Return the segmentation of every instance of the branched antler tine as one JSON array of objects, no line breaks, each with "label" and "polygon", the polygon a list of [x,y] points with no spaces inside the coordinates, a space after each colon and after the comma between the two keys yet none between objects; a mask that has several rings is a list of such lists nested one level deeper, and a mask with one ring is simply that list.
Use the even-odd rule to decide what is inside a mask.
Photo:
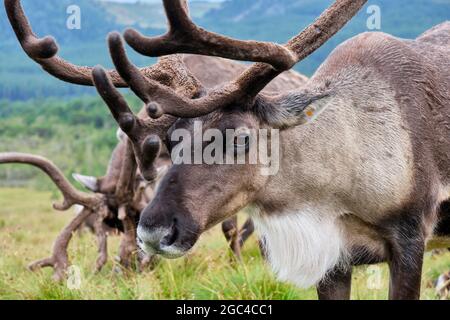
[{"label": "branched antler tine", "polygon": [[[91,75],[92,68],[88,67],[74,65],[57,56],[58,50],[58,46],[54,38],[49,36],[39,39],[33,32],[29,22],[22,7],[20,0],[4,0],[6,10],[9,20],[20,43],[26,54],[33,60],[39,64],[50,74],[61,80],[75,84],[93,86]],[[115,71],[109,71],[116,86],[122,87],[126,87],[126,84]]]},{"label": "branched antler tine", "polygon": [[207,31],[195,25],[189,17],[183,0],[163,0],[164,5],[169,24],[169,30],[167,34],[157,37],[147,37],[133,29],[127,29],[124,34],[126,42],[138,52],[144,55],[155,57],[179,53],[188,53],[222,57],[231,59],[247,61],[264,62],[272,65],[276,68],[282,70],[288,70],[296,63],[295,56],[285,47],[281,45],[269,42],[245,41],[232,39],[222,35]]},{"label": "branched antler tine", "polygon": [[68,269],[70,265],[67,249],[70,241],[74,233],[88,217],[92,212],[89,210],[83,210],[81,213],[74,217],[72,221],[68,224],[58,236],[54,243],[51,257],[37,261],[29,265],[29,269],[32,271],[35,271],[41,268],[52,267],[54,271],[53,279],[58,282],[62,281],[66,277]]},{"label": "branched antler tine", "polygon": [[117,70],[121,76],[127,83],[132,91],[142,100],[147,103],[149,103],[147,79],[142,75],[138,67],[131,63],[127,56],[123,43],[122,38],[120,34],[116,32],[111,32],[108,37],[108,41],[110,53],[114,64]]},{"label": "branched antler tine", "polygon": [[[43,68],[47,72],[51,75],[63,81],[75,84],[89,86],[93,86],[91,75],[92,71],[92,67],[74,65],[58,56],[58,46],[54,38],[49,36],[40,39],[34,34],[30,24],[22,7],[20,0],[4,0],[6,11],[10,22],[19,41],[26,54]],[[127,85],[115,70],[109,70],[107,71],[116,87],[127,87]],[[145,76],[154,77],[154,70],[150,67],[140,69]]]},{"label": "branched antler tine", "polygon": [[[183,104],[176,104],[164,103],[159,106],[158,115],[165,113],[180,117],[194,117],[201,116],[231,104],[248,105],[252,103],[257,95],[275,78],[287,69],[279,67],[284,63],[268,65],[264,63],[256,63],[245,71],[240,77],[221,88],[212,91],[208,96]],[[320,47],[342,28],[363,6],[368,0],[336,0],[334,4],[324,11],[317,20],[298,35],[289,41],[284,47],[294,59],[294,64],[284,64],[290,67],[308,56]],[[130,45],[134,44],[136,33],[128,31],[125,36]],[[255,51],[264,51],[270,53],[266,45],[252,46]],[[182,46],[176,41],[166,47],[176,45],[180,52],[184,52]],[[215,48],[212,46],[207,49],[209,55],[216,55]],[[174,37],[181,37],[177,35],[173,36],[169,33],[163,37],[165,41]],[[246,60],[260,61],[250,54],[246,56]],[[239,42],[232,50],[240,51]],[[164,0],[166,7],[173,2],[169,0]],[[158,45],[158,39],[153,39],[153,45]],[[214,37],[210,39],[220,40],[212,34],[204,33]],[[219,52],[218,56],[229,57]],[[199,44],[191,39],[189,43]],[[192,53],[202,54],[201,50]],[[182,35],[184,30],[176,30],[179,31]],[[174,0],[178,5],[180,0]],[[145,50],[154,50],[146,47]],[[232,42],[227,43],[231,46]],[[235,59],[239,59],[236,55]]]},{"label": "branched antler tine", "polygon": [[112,114],[122,130],[132,139],[132,133],[136,123],[136,117],[128,105],[125,99],[115,87],[109,75],[104,68],[100,66],[97,66],[93,69],[92,74],[94,84],[98,92],[109,108]]},{"label": "branched antler tine", "polygon": [[[327,9],[310,25],[286,44],[285,47],[295,54],[297,63],[306,58],[319,48],[341,29],[354,17],[368,0],[337,0]],[[254,97],[261,91],[275,78],[282,72],[279,70],[275,70],[269,66],[259,63],[252,66],[243,73],[236,81],[238,87],[247,92],[249,97]]]},{"label": "branched antler tine", "polygon": [[38,156],[20,153],[0,153],[0,164],[12,164],[16,163],[32,165],[44,171],[52,180],[64,196],[64,202],[61,204],[54,204],[54,209],[61,211],[67,210],[75,204],[77,204],[92,208],[97,207],[102,202],[102,198],[98,195],[85,193],[77,190],[72,185],[65,177],[58,167],[49,160]]},{"label": "branched antler tine", "polygon": [[5,7],[11,24],[16,34],[18,39],[24,50],[32,59],[47,59],[56,55],[58,51],[58,47],[53,37],[48,36],[41,39],[37,38],[33,32],[19,0],[5,0]]},{"label": "branched antler tine", "polygon": [[[119,33],[113,32],[108,37],[108,42],[111,56],[114,64],[118,72],[127,83],[132,91],[144,102],[147,104],[147,108],[149,115],[158,118],[162,115],[161,108],[158,103],[151,100],[161,100],[157,94],[158,91],[167,92],[167,95],[176,95],[176,92],[170,92],[169,88],[162,85],[157,82],[143,76],[139,70],[129,59],[127,55],[121,35]],[[177,103],[185,103],[185,101],[177,101]]]},{"label": "branched antler tine", "polygon": [[131,63],[127,56],[122,38],[118,33],[111,33],[108,39],[111,55],[114,63],[119,73],[128,84],[133,91],[147,104],[147,108],[149,115],[155,118],[161,117],[163,113],[162,105],[167,106],[166,113],[171,114],[171,110],[175,107],[177,113],[188,109],[188,113],[183,113],[185,116],[196,115],[195,109],[202,109],[201,105],[186,97],[177,94],[172,88],[165,86],[154,80],[144,77],[136,66]]},{"label": "branched antler tine", "polygon": [[285,46],[287,48],[296,55],[296,62],[299,62],[314,52],[345,26],[359,11],[365,4],[368,0],[337,0],[316,19],[315,21],[299,34],[290,40]]},{"label": "branched antler tine", "polygon": [[158,135],[153,134],[149,134],[143,126],[140,119],[136,117],[129,107],[124,98],[112,83],[108,75],[102,67],[98,66],[93,69],[93,78],[97,90],[109,108],[120,127],[130,139],[133,146],[134,154],[144,177],[148,180],[152,180],[155,175],[155,170],[153,163],[158,155],[161,148],[161,141]]},{"label": "branched antler tine", "polygon": [[58,48],[54,39],[48,36],[44,38],[39,39],[35,36],[27,19],[21,6],[20,1],[16,0],[5,0],[5,6],[9,19],[18,39],[24,50],[32,59],[36,58],[45,59],[53,57],[58,52]]},{"label": "branched antler tine", "polygon": [[158,118],[165,114],[182,118],[194,118],[206,115],[222,107],[230,105],[234,102],[243,99],[247,94],[245,91],[240,89],[238,83],[232,82],[223,87],[213,90],[206,96],[196,99],[187,99],[174,92],[169,88],[159,87],[153,92],[156,93],[152,96],[155,102],[148,105],[147,112],[152,118]]},{"label": "branched antler tine", "polygon": [[[300,33],[294,37],[285,45],[296,57],[296,63],[306,58],[319,48],[348,23],[358,12],[365,4],[368,0],[337,0],[327,9],[310,25]],[[261,91],[275,78],[282,72],[279,70],[274,70],[269,66],[259,63],[252,66],[243,73],[236,81],[238,87],[247,92],[249,97],[254,97]]]}]

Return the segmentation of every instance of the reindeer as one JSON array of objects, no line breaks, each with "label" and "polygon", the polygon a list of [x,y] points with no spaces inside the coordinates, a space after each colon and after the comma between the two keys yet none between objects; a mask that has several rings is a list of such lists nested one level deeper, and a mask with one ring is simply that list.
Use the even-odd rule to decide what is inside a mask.
[{"label": "reindeer", "polygon": [[[110,215],[104,221],[104,229],[111,233],[116,233],[123,232],[123,226],[119,214],[125,214],[119,210],[122,204],[115,198],[116,186],[119,180],[123,162],[126,158],[126,140],[122,138],[122,135],[119,129],[117,136],[119,141],[113,152],[108,165],[107,171],[105,176],[99,178],[73,173],[72,176],[76,181],[90,191],[105,195]],[[161,156],[157,159],[158,175],[154,181],[148,182],[144,180],[138,171],[136,172],[132,186],[134,193],[131,207],[137,212],[136,216],[152,199],[156,185],[161,179],[168,167],[168,157]],[[83,228],[90,230],[93,233],[95,233],[96,214],[92,213],[90,217],[84,222]],[[91,209],[78,206],[76,210],[77,215],[83,210],[89,210]]]},{"label": "reindeer", "polygon": [[[141,169],[146,168],[142,175],[136,173],[134,153],[143,155],[141,147],[152,149],[151,140],[149,145],[141,144],[143,140],[139,142],[123,139],[113,152],[106,176],[98,179],[74,174],[74,178],[96,194],[90,195],[77,191],[63,176],[60,170],[47,159],[31,155],[12,153],[0,154],[0,163],[27,163],[38,167],[46,172],[55,182],[67,200],[64,206],[56,206],[57,209],[66,210],[73,205],[78,205],[82,208],[74,219],[64,230],[55,243],[52,257],[32,264],[29,268],[34,269],[51,265],[55,270],[54,279],[62,280],[69,263],[67,249],[72,233],[86,221],[97,235],[99,246],[99,255],[95,270],[100,271],[107,259],[107,233],[105,229],[105,223],[115,229],[119,227],[124,233],[119,258],[124,267],[130,267],[132,254],[135,250],[135,231],[139,213],[149,201],[152,195],[143,193],[143,184],[139,188],[136,182],[142,176],[148,179],[144,184],[151,183],[158,179],[158,163],[154,163],[156,159],[162,159],[165,154],[159,153],[153,157],[152,152],[139,160],[148,167],[140,165]],[[156,65],[140,69],[147,79],[151,79],[171,88],[188,97],[195,97],[204,87],[199,83],[204,83],[207,88],[216,86],[228,81],[245,70],[245,66],[225,59],[190,55],[162,57]],[[58,47],[54,39],[50,37],[39,39],[35,36],[27,19],[19,0],[5,0],[5,7],[10,21],[19,41],[27,55],[51,75],[63,81],[78,85],[93,86],[92,75],[93,68],[74,65],[58,56]],[[239,257],[241,248],[245,241],[253,232],[253,223],[249,219],[239,232],[237,225],[237,220],[235,216],[223,224],[223,230],[233,252]],[[306,77],[291,71],[281,76],[268,87],[266,92],[278,92],[295,88],[307,81]],[[141,133],[145,139],[150,126],[150,132],[157,133],[162,137],[177,119],[173,117],[166,117],[161,121],[155,122],[150,119],[144,119]],[[128,83],[115,71],[108,71],[113,83],[118,87],[129,87]],[[140,115],[146,114],[144,109]]]},{"label": "reindeer", "polygon": [[[253,215],[256,225],[264,237],[269,259],[280,279],[290,281],[302,287],[316,284],[320,299],[348,299],[350,295],[352,265],[388,262],[391,271],[390,299],[419,299],[422,261],[425,248],[438,236],[448,236],[450,173],[449,54],[449,22],[437,26],[415,40],[403,40],[381,33],[366,33],[349,40],[336,49],[307,83],[290,92],[272,95],[261,92],[270,82],[316,50],[347,23],[367,1],[361,0],[338,0],[311,25],[283,46],[271,43],[235,40],[200,29],[189,19],[184,0],[164,0],[170,31],[161,37],[149,38],[129,28],[124,34],[125,41],[136,51],[149,56],[163,56],[182,53],[198,54],[257,62],[235,80],[207,91],[194,79],[190,93],[179,92],[164,81],[158,81],[128,60],[121,35],[113,33],[107,38],[116,72],[97,67],[91,70],[94,84],[121,128],[128,137],[138,166],[144,177],[151,179],[156,173],[154,161],[165,143],[169,150],[174,147],[166,132],[182,128],[194,131],[194,120],[201,121],[204,129],[213,128],[221,130],[232,128],[279,129],[281,142],[280,172],[274,176],[261,175],[261,165],[174,165],[166,174],[153,201],[141,214],[138,231],[140,245],[146,252],[176,258],[190,251],[202,233],[251,204],[258,210]],[[42,65],[42,60],[58,62],[56,45],[51,38],[38,39],[23,25],[25,17],[13,15],[13,24],[24,49]],[[146,114],[135,115],[116,88],[127,85],[146,103]],[[86,73],[72,75],[72,80],[92,84]],[[233,147],[237,153],[247,153],[248,144],[236,143]],[[68,69],[60,66],[50,70],[59,76]],[[193,79],[181,65],[177,73]],[[6,0],[14,14],[16,1]]]},{"label": "reindeer", "polygon": [[[262,175],[262,165],[247,165],[176,164],[165,175],[152,202],[141,214],[138,230],[139,242],[144,251],[172,258],[183,256],[191,250],[202,233],[249,205],[256,209],[252,217],[264,240],[271,265],[280,279],[304,287],[316,285],[320,299],[348,299],[350,295],[352,266],[388,262],[390,270],[390,299],[418,299],[420,295],[421,272],[424,251],[437,237],[448,237],[450,177],[450,23],[446,22],[426,32],[415,40],[402,40],[383,33],[363,33],[338,46],[307,83],[290,92],[270,95],[260,92],[274,79],[316,50],[347,23],[367,1],[361,0],[338,0],[312,24],[285,45],[261,42],[234,40],[199,28],[189,19],[184,0],[163,0],[169,23],[169,33],[155,38],[147,37],[132,29],[124,31],[124,40],[137,52],[150,56],[162,56],[179,53],[189,53],[256,62],[235,80],[209,90],[202,90],[190,99],[149,78],[128,60],[121,35],[112,32],[108,39],[111,56],[119,75],[145,103],[148,115],[154,120],[133,114],[115,87],[114,74],[96,66],[92,72],[95,86],[120,126],[132,143],[141,171],[151,175],[154,170],[152,160],[164,144],[171,150],[177,146],[157,129],[168,119],[179,118],[170,125],[172,131],[181,128],[195,134],[195,122],[200,121],[204,129],[280,129],[280,158],[278,175]],[[233,147],[236,154],[248,154],[248,137],[238,137]]]},{"label": "reindeer", "polygon": [[[99,218],[98,212],[94,212],[91,208],[80,206],[76,206],[75,215],[82,215],[86,210],[90,213],[77,230],[81,233],[85,228],[97,236],[99,248],[99,256],[96,271],[99,272],[107,262],[108,253],[107,250],[107,237],[112,234],[117,235],[124,232],[124,225],[122,222],[126,216],[131,216],[135,217],[135,228],[139,218],[139,214],[151,200],[154,194],[154,190],[156,185],[161,179],[167,168],[166,163],[167,159],[163,157],[159,157],[157,165],[159,174],[154,182],[145,182],[137,170],[133,183],[127,187],[132,188],[133,198],[129,206],[124,207],[116,197],[116,186],[119,181],[123,162],[126,158],[126,140],[121,138],[120,131],[118,133],[119,142],[114,150],[105,176],[100,178],[91,177],[78,174],[72,174],[74,179],[90,191],[104,195],[108,212],[107,216]],[[142,254],[137,257],[140,259],[138,267],[142,270],[148,266],[155,267],[157,261],[155,256],[149,256]],[[130,262],[119,257],[119,261],[124,267],[129,268]],[[130,251],[136,251],[136,248],[130,248]]]},{"label": "reindeer", "polygon": [[[204,56],[188,55],[184,55],[183,60],[185,67],[203,84],[210,88],[214,87],[232,79],[241,73],[245,70],[245,65],[224,59]],[[120,142],[113,153],[107,172],[106,176],[99,178],[77,174],[73,174],[74,179],[90,191],[97,192],[104,194],[110,194],[114,193],[115,186],[118,179],[119,171],[124,152],[123,143]],[[237,215],[222,223],[222,230],[233,254],[241,261],[241,249],[245,243],[254,231],[254,225],[251,219],[248,218],[240,230],[238,227]],[[294,71],[291,71],[282,77],[276,79],[266,91],[269,92],[278,92],[293,89],[306,82],[306,77]],[[140,197],[144,203],[148,204],[152,198],[156,182],[162,178],[163,174],[158,175],[157,179],[144,189],[146,184],[139,173],[136,178],[141,181],[141,185],[140,192],[136,192]],[[170,156],[166,149],[159,155],[156,166],[161,172],[166,172],[166,167],[170,165]],[[88,229],[95,233],[95,219],[93,215],[87,225]],[[108,226],[120,225],[120,219],[108,220]],[[123,134],[120,129],[117,135],[119,140],[123,139]],[[111,204],[113,213],[118,211],[117,205]]]}]

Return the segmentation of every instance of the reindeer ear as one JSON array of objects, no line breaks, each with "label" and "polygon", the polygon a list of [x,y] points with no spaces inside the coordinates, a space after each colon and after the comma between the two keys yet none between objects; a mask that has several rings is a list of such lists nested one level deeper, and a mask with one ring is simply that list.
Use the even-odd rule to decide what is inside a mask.
[{"label": "reindeer ear", "polygon": [[98,180],[97,178],[89,176],[86,176],[74,173],[72,176],[74,179],[82,185],[89,190],[93,192],[97,192],[99,191]]},{"label": "reindeer ear", "polygon": [[283,129],[287,129],[294,126],[303,125],[312,122],[324,111],[331,105],[332,98],[332,94],[328,92],[314,92],[307,90],[300,91],[296,91],[273,97],[261,97],[256,101],[255,111],[262,120],[274,128]]}]

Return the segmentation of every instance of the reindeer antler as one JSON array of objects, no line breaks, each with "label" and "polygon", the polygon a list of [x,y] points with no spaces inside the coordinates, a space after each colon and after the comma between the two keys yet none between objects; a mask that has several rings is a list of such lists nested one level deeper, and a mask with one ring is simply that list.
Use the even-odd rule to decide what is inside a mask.
[{"label": "reindeer antler", "polygon": [[[58,51],[58,46],[55,39],[50,36],[39,38],[34,34],[29,22],[22,7],[20,0],[4,0],[6,10],[9,20],[20,43],[23,49],[28,56],[42,67],[48,73],[57,78],[66,82],[82,85],[93,86],[92,76],[92,67],[81,66],[75,65],[63,59],[57,55]],[[153,79],[157,79],[161,74],[159,70],[155,70],[152,66],[140,69],[142,74]],[[108,71],[114,85],[118,87],[127,87],[126,81],[125,83],[116,71]]]},{"label": "reindeer antler", "polygon": [[343,27],[361,8],[368,0],[338,0],[330,7],[312,24],[283,46],[269,43],[252,41],[240,41],[209,32],[198,27],[191,21],[184,6],[184,0],[163,0],[169,23],[169,32],[164,36],[152,38],[145,37],[136,31],[130,29],[125,32],[125,39],[129,45],[139,52],[151,56],[156,56],[177,53],[191,53],[218,56],[228,58],[258,62],[265,62],[271,64],[258,63],[252,66],[237,79],[220,88],[211,91],[207,96],[194,100],[178,96],[168,90],[153,85],[148,88],[153,93],[152,98],[156,103],[149,110],[150,116],[157,118],[164,114],[169,114],[179,117],[196,117],[204,115],[223,107],[234,104],[246,106],[253,103],[254,99],[265,86],[282,72],[287,70],[316,50]]},{"label": "reindeer antler", "polygon": [[[80,205],[86,208],[71,221],[58,236],[54,244],[51,257],[40,260],[30,264],[29,269],[34,270],[46,267],[52,267],[54,270],[54,280],[59,281],[64,279],[67,270],[70,264],[67,249],[73,234],[92,213],[96,212],[100,219],[104,218],[107,214],[107,210],[104,197],[99,194],[90,194],[78,191],[71,184],[64,176],[59,168],[49,160],[45,158],[33,155],[20,153],[0,153],[0,164],[25,164],[34,166],[45,172],[52,180],[64,196],[64,204],[53,204],[56,210],[64,211],[76,204]],[[97,265],[97,269],[101,268],[104,263],[104,251],[100,250]]]},{"label": "reindeer antler", "polygon": [[140,53],[144,55],[156,57],[178,53],[189,53],[223,57],[238,60],[244,60],[259,62],[265,62],[278,67],[283,70],[290,69],[296,62],[295,55],[287,48],[277,44],[268,42],[248,41],[235,40],[215,33],[209,32],[195,25],[189,17],[185,0],[164,0],[163,2],[169,24],[169,31],[165,35],[157,37],[146,37],[134,29],[127,29],[124,34],[125,39],[130,46]]},{"label": "reindeer antler", "polygon": [[[129,135],[140,168],[145,178],[152,179],[156,171],[151,164],[157,156],[161,143],[159,139],[165,136],[168,128],[175,122],[176,118],[168,116],[157,121],[149,120],[138,120],[135,126],[127,127],[133,124],[133,119],[137,119],[120,94],[114,87],[128,87],[129,83],[123,80],[121,76],[117,71],[105,70],[98,68],[85,67],[74,65],[57,56],[58,48],[56,42],[52,37],[38,38],[34,34],[22,7],[20,0],[4,0],[5,6],[11,24],[22,47],[29,57],[39,64],[50,74],[66,82],[83,85],[94,85],[92,74],[97,75],[96,84],[102,89],[98,91],[109,107],[122,129]],[[202,88],[200,84],[185,67],[180,56],[162,57],[157,64],[146,68],[133,68],[134,75],[133,79],[139,76],[139,81],[143,82],[160,83],[168,87],[173,88],[175,93],[192,98],[198,96]],[[135,82],[131,82],[134,91],[142,98],[144,94],[135,84]],[[120,68],[122,75],[126,75],[126,69]],[[109,43],[114,44],[114,38]]]},{"label": "reindeer antler", "polygon": [[76,204],[95,209],[103,203],[103,197],[98,194],[91,194],[82,192],[77,190],[73,186],[65,177],[58,167],[49,160],[42,157],[28,154],[18,153],[0,153],[0,164],[11,164],[18,163],[32,165],[44,171],[52,180],[64,196],[64,202],[61,204],[54,204],[54,208],[60,211],[64,211]]},{"label": "reindeer antler", "polygon": [[156,169],[154,166],[154,160],[158,157],[161,147],[161,139],[160,139],[175,120],[167,117],[161,121],[154,121],[153,125],[136,116],[129,107],[124,98],[114,86],[109,76],[102,67],[96,67],[93,71],[93,78],[97,90],[109,108],[120,127],[127,135],[133,146],[134,154],[143,175],[146,180],[153,180],[156,176]]},{"label": "reindeer antler", "polygon": [[[175,101],[170,103],[188,103],[190,99],[199,96],[204,90],[203,86],[185,66],[180,55],[161,58],[155,68],[164,72],[166,76],[164,80],[157,81],[145,76],[141,72],[127,57],[121,36],[117,33],[111,33],[108,37],[109,49],[114,63],[120,76],[124,79],[133,92],[145,102],[147,114],[151,114],[161,108],[155,103],[155,99],[161,103],[167,103],[166,97],[174,97]],[[142,174],[146,180],[153,180],[158,174],[153,164],[161,149],[161,141],[165,136],[167,131],[177,118],[170,116],[165,116],[157,120],[147,118],[145,119],[134,115],[124,98],[114,86],[113,82],[108,72],[99,66],[93,68],[92,77],[97,90],[109,108],[120,127],[127,135],[132,143],[135,156]]]},{"label": "reindeer antler", "polygon": [[[188,72],[180,58],[169,56],[160,60],[158,67],[167,62],[166,67],[171,67],[173,71],[172,76],[173,81],[169,84],[146,76],[128,59],[121,36],[116,33],[111,33],[108,38],[110,53],[118,73],[138,97],[146,103],[146,111],[149,116],[156,119],[165,114],[177,117],[190,118],[206,115],[217,109],[233,104],[245,107],[253,103],[256,97],[270,81],[317,49],[348,22],[364,4],[367,0],[338,0],[320,16],[318,20],[284,46],[268,43],[234,40],[199,28],[189,19],[186,0],[163,0],[169,23],[169,32],[164,36],[153,38],[144,37],[136,31],[130,29],[125,32],[125,39],[136,51],[152,56],[166,55],[174,53],[192,53],[259,62],[266,62],[271,64],[258,63],[248,69],[237,79],[211,91],[207,95],[196,78]],[[134,152],[143,176],[147,179],[153,179],[156,173],[153,163],[161,149],[161,139],[176,118],[164,117],[156,122],[146,119],[142,119],[133,114],[125,100],[115,88],[111,75],[101,67],[96,67],[93,71],[93,79],[98,91],[110,109],[114,117],[133,144]],[[191,88],[182,92],[177,92],[176,88]],[[176,75],[185,74],[185,79],[181,80]]]}]

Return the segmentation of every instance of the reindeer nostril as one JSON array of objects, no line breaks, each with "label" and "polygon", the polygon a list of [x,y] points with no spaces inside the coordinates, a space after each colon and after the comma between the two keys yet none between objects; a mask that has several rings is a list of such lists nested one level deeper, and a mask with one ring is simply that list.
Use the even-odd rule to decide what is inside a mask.
[{"label": "reindeer nostril", "polygon": [[161,241],[161,245],[166,246],[170,246],[174,244],[178,237],[179,233],[177,226],[177,220],[178,219],[174,218],[170,230],[169,234],[166,235]]}]

